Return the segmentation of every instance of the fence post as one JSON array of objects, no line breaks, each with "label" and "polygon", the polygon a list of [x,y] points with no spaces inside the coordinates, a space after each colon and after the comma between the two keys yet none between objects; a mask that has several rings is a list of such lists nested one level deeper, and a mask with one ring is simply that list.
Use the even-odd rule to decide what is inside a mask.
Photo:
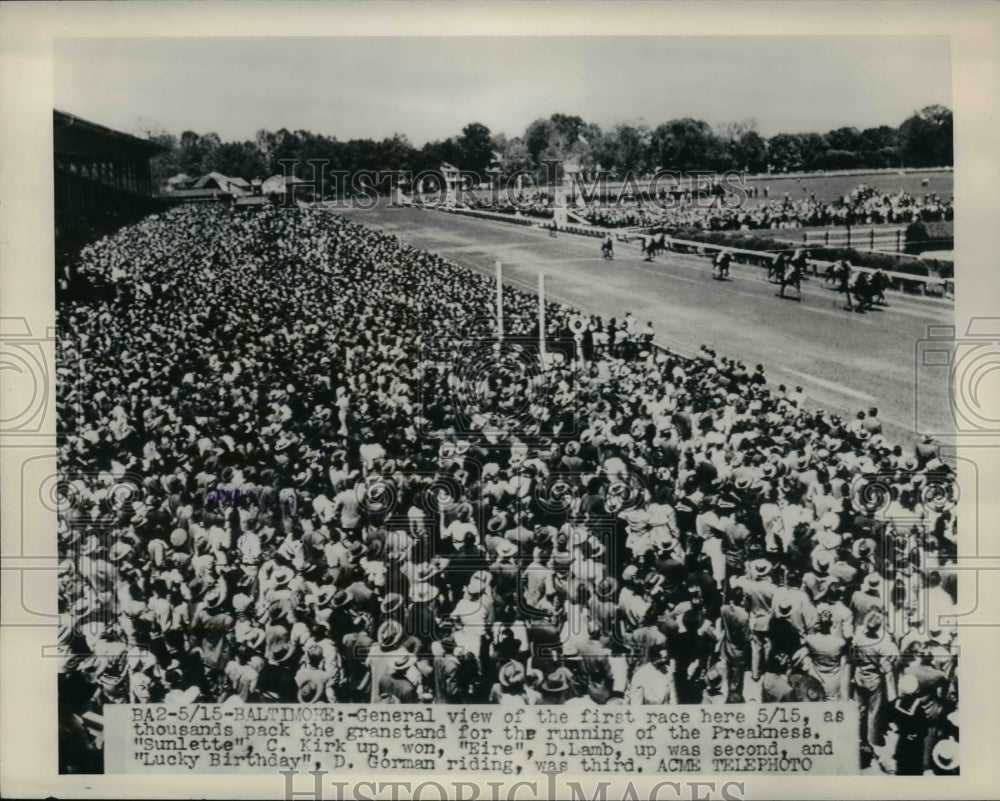
[{"label": "fence post", "polygon": [[830,241],[830,232],[829,228],[826,228],[824,234],[824,244],[829,247]]},{"label": "fence post", "polygon": [[901,252],[901,241],[902,229],[897,229],[896,234],[896,251],[897,253]]},{"label": "fence post", "polygon": [[873,228],[871,229],[870,230],[870,250],[874,250],[875,233]]},{"label": "fence post", "polygon": [[846,226],[847,240],[846,247],[850,249],[852,242],[852,237],[851,226],[849,222]]}]

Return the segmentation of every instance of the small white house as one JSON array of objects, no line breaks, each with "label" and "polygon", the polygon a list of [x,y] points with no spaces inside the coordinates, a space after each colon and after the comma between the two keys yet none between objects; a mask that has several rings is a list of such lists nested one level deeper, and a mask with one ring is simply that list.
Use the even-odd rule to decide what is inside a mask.
[{"label": "small white house", "polygon": [[301,179],[291,175],[287,177],[282,174],[276,174],[263,181],[261,188],[262,193],[266,195],[271,194],[282,194],[286,191],[286,187],[291,185],[308,183]]}]

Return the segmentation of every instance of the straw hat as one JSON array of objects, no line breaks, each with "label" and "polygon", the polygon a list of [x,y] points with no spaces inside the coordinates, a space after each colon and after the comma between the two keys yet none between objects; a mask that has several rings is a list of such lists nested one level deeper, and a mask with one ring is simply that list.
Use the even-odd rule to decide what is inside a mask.
[{"label": "straw hat", "polygon": [[388,593],[382,600],[380,606],[382,613],[388,615],[396,612],[404,606],[405,600],[401,594],[395,593]]},{"label": "straw hat", "polygon": [[499,681],[502,686],[509,687],[523,683],[525,676],[525,670],[521,663],[514,661],[509,661],[503,665],[499,672]]},{"label": "straw hat", "polygon": [[959,766],[959,747],[957,741],[952,738],[947,738],[938,742],[934,747],[932,751],[932,761],[937,768],[945,772],[950,772],[957,771]]},{"label": "straw hat", "polygon": [[376,638],[380,646],[384,650],[389,650],[398,646],[402,641],[404,637],[404,632],[401,625],[396,620],[386,620],[379,628],[377,632]]}]

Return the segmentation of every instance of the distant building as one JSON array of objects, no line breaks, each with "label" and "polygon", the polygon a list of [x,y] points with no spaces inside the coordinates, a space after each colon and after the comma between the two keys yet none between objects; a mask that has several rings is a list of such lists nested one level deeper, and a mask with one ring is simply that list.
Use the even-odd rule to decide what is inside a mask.
[{"label": "distant building", "polygon": [[[249,181],[239,177],[231,177],[213,170],[195,181],[182,174],[169,179],[163,189],[164,195],[172,200],[183,202],[216,201],[230,202],[238,198],[251,195],[253,190]],[[179,182],[179,178],[187,178],[186,182]]]},{"label": "distant building", "polygon": [[249,182],[244,179],[237,177],[229,177],[217,172],[211,172],[200,178],[195,184],[194,189],[200,189],[217,190],[231,195],[235,197],[250,193],[251,186]]},{"label": "distant building", "polygon": [[262,182],[261,190],[264,195],[277,194],[283,194],[288,186],[308,183],[303,180],[293,175],[287,177],[282,174],[275,174]]},{"label": "distant building", "polygon": [[53,110],[54,202],[57,262],[64,262],[87,241],[162,207],[162,203],[154,197],[149,160],[166,149],[154,142],[111,129],[64,112]]}]

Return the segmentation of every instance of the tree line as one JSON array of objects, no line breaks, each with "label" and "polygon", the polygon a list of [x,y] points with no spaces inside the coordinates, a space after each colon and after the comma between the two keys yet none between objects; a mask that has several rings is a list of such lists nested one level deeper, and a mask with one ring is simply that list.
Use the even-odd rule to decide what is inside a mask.
[{"label": "tree line", "polygon": [[766,138],[758,133],[755,119],[713,127],[703,120],[676,118],[652,128],[644,124],[620,124],[606,130],[579,117],[557,113],[531,122],[521,136],[509,137],[475,121],[463,127],[462,134],[416,147],[401,133],[380,140],[354,139],[344,141],[303,130],[258,131],[253,141],[223,142],[217,134],[186,131],[179,137],[164,133],[151,137],[168,150],[153,160],[153,177],[160,182],[181,172],[194,178],[213,171],[250,180],[283,173],[282,160],[296,160],[298,177],[312,178],[308,160],[322,160],[329,171],[402,170],[417,173],[438,168],[444,161],[485,177],[490,168],[505,178],[523,170],[543,178],[548,160],[575,160],[585,172],[605,171],[613,177],[650,174],[662,169],[679,172],[741,170],[753,173],[875,168],[950,166],[953,162],[953,112],[935,104],[917,111],[896,128],[886,125],[861,130],[848,126],[821,133],[782,133]]}]

